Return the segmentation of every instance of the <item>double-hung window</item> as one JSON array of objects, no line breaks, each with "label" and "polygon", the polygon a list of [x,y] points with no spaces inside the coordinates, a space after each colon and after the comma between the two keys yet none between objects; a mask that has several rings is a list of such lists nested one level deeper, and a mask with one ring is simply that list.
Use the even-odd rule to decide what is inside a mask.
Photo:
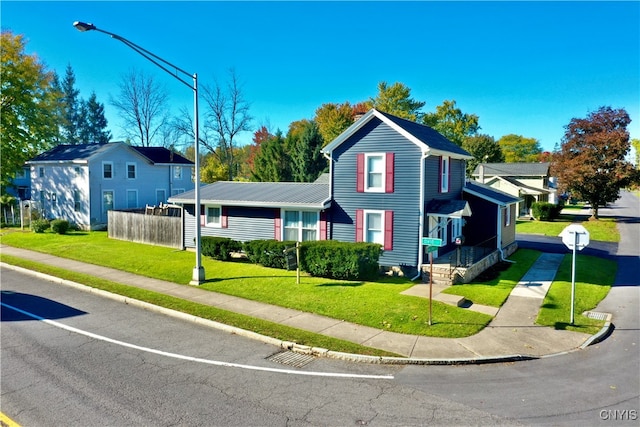
[{"label": "double-hung window", "polygon": [[450,158],[446,156],[441,157],[440,174],[440,192],[445,193],[449,192],[450,170]]},{"label": "double-hung window", "polygon": [[102,163],[103,177],[105,179],[112,179],[113,177],[113,162],[104,162]]},{"label": "double-hung window", "polygon": [[284,211],[284,232],[283,239],[291,241],[313,241],[318,240],[319,214],[318,212],[308,211]]},{"label": "double-hung window", "polygon": [[181,180],[182,178],[182,167],[180,166],[174,166],[173,169],[173,178],[176,180]]},{"label": "double-hung window", "polygon": [[79,190],[77,189],[75,189],[73,195],[74,193],[74,211],[76,212],[80,212],[81,210],[81,194]]},{"label": "double-hung window", "polygon": [[206,220],[205,224],[209,227],[221,227],[221,218],[222,214],[220,206],[206,206]]},{"label": "double-hung window", "polygon": [[376,243],[384,245],[384,236],[383,221],[384,211],[364,211],[364,221],[365,241],[371,243]]},{"label": "double-hung window", "polygon": [[356,242],[362,242],[377,243],[383,246],[383,250],[393,250],[393,211],[389,210],[368,210],[356,209],[355,226],[356,224]]},{"label": "double-hung window", "polygon": [[127,179],[136,179],[137,176],[136,163],[129,162],[128,161],[126,165],[127,169]]},{"label": "double-hung window", "polygon": [[360,193],[365,192],[394,193],[394,153],[358,153],[356,157],[356,191]]}]

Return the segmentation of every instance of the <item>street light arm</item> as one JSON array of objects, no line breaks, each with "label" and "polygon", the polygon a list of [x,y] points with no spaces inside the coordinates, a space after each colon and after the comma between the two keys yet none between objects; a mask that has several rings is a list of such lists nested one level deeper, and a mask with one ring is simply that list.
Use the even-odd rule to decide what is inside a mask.
[{"label": "street light arm", "polygon": [[[162,58],[125,38],[114,33],[98,28],[93,24],[79,21],[75,21],[73,25],[75,28],[82,32],[94,30],[106,34],[115,39],[120,41],[172,76],[193,90],[195,90],[195,85],[185,80],[178,75],[178,72],[195,79],[195,74],[190,73]],[[167,66],[175,70],[175,72],[171,71]]]}]

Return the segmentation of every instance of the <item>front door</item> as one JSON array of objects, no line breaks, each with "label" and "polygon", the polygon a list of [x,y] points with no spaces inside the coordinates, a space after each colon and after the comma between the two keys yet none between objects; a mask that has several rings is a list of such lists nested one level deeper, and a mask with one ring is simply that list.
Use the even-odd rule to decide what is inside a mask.
[{"label": "front door", "polygon": [[107,223],[108,221],[108,211],[113,210],[114,206],[114,190],[104,190],[102,194],[103,195],[102,200],[102,222]]}]

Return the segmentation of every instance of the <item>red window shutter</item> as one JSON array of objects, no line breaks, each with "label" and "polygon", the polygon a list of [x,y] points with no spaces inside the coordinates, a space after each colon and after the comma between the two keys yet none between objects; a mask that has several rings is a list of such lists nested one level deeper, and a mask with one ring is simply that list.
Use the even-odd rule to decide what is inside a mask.
[{"label": "red window shutter", "polygon": [[385,211],[384,220],[384,250],[390,251],[393,250],[393,211]]},{"label": "red window shutter", "polygon": [[357,209],[356,212],[356,242],[360,242],[364,241],[363,234],[363,225],[364,221],[363,214],[364,216],[364,211],[360,209]]},{"label": "red window shutter", "polygon": [[385,191],[387,193],[394,193],[394,153],[386,153],[386,168]]},{"label": "red window shutter", "polygon": [[228,214],[227,207],[222,207],[221,210],[221,227],[224,228],[228,228]]},{"label": "red window shutter", "polygon": [[274,239],[278,241],[282,240],[281,239],[281,222],[280,211],[278,208],[276,211],[275,209],[274,220]]},{"label": "red window shutter", "polygon": [[365,172],[365,157],[364,153],[357,153],[356,162],[356,192],[364,192]]},{"label": "red window shutter", "polygon": [[320,211],[320,231],[319,240],[327,240],[327,228],[326,211],[322,211],[321,213]]}]

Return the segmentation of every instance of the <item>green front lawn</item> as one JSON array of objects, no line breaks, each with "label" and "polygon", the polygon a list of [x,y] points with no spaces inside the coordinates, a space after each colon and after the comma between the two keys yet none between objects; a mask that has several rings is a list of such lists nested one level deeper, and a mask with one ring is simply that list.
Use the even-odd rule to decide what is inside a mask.
[{"label": "green front lawn", "polygon": [[518,220],[516,224],[516,233],[535,234],[550,236],[558,236],[564,228],[572,223],[582,224],[590,233],[590,240],[616,242],[620,242],[620,236],[616,226],[615,220],[610,218],[601,218],[595,221],[589,220],[589,215],[581,212],[574,215],[564,214],[560,215],[560,218],[553,221]]},{"label": "green front lawn", "polygon": [[508,259],[514,263],[507,269],[499,273],[497,277],[491,280],[482,282],[478,281],[473,281],[468,284],[457,284],[445,290],[445,293],[463,296],[468,300],[476,304],[499,307],[505,302],[511,291],[517,284],[524,275],[531,267],[540,255],[539,251],[527,249],[520,249]]},{"label": "green front lawn", "polygon": [[617,262],[600,258],[582,255],[576,255],[576,280],[574,314],[574,325],[570,325],[571,313],[571,281],[572,255],[566,255],[559,269],[554,282],[546,296],[536,322],[541,325],[593,334],[601,328],[604,322],[585,317],[581,313],[594,309],[600,301],[606,297],[614,281],[617,269]]}]

